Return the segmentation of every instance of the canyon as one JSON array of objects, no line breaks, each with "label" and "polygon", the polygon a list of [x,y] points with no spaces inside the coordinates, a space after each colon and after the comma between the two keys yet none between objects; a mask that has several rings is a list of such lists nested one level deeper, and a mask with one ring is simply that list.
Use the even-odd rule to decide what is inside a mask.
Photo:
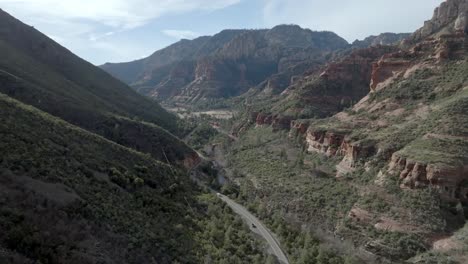
[{"label": "canyon", "polygon": [[[124,63],[109,63],[96,67],[80,58],[47,36],[0,10],[0,154],[0,228],[0,262],[11,263],[248,263],[377,263],[468,263],[468,229],[468,0],[444,0],[434,12],[433,16],[412,33],[384,33],[349,43],[334,32],[310,30],[297,25],[285,24],[266,29],[227,29],[213,35],[181,40],[144,58]],[[255,232],[263,233],[274,252],[259,239]]]}]

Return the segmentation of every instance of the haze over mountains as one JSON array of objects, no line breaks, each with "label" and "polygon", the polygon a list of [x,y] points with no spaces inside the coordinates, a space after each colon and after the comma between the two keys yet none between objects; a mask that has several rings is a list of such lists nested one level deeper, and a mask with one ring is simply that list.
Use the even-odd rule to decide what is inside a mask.
[{"label": "haze over mountains", "polygon": [[[252,86],[257,84],[264,80],[272,74],[288,70],[294,66],[303,68],[323,61],[326,55],[335,50],[343,48],[347,45],[346,41],[331,32],[314,32],[295,26],[277,26],[270,30],[227,30],[211,37],[202,37],[191,41],[183,40],[162,50],[145,59],[125,64],[106,64],[101,67],[130,84],[139,92],[163,100],[174,98],[187,102],[195,102],[203,98],[225,98],[240,95]],[[126,72],[122,77],[119,72]]]},{"label": "haze over mountains", "polygon": [[[240,217],[219,199],[223,195],[244,206],[272,232],[288,263],[415,263],[468,263],[468,0],[446,0],[434,11],[434,15],[413,33],[383,33],[351,44],[332,32],[317,32],[294,25],[283,25],[261,30],[225,30],[215,35],[180,41],[142,60],[94,67],[40,32],[0,10],[0,228],[0,263],[280,263],[254,226]],[[228,119],[218,117],[227,112]]]},{"label": "haze over mountains", "polygon": [[211,37],[202,37],[192,40],[182,40],[166,48],[156,52],[148,58],[126,63],[108,64],[100,66],[105,70],[130,85],[140,93],[154,98],[160,101],[173,100],[178,102],[195,103],[202,99],[210,99],[227,98],[240,95],[250,88],[259,84],[272,77],[277,87],[270,87],[276,92],[280,92],[288,86],[291,78],[324,63],[332,57],[333,52],[347,48],[367,46],[381,44],[385,45],[397,42],[404,38],[407,34],[385,34],[375,37],[370,37],[362,42],[357,42],[351,46],[342,38],[331,32],[315,32],[308,29],[303,29],[296,25],[281,25],[268,30],[225,30]]}]

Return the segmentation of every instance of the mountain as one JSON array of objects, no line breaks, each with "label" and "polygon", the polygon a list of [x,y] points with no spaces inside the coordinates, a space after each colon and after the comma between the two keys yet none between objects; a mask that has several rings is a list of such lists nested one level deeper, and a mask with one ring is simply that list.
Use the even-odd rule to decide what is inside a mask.
[{"label": "mountain", "polygon": [[[261,96],[253,91],[238,101],[244,103],[231,131],[240,139],[225,149],[230,180],[240,184],[238,195],[245,203],[258,209],[260,217],[285,221],[290,229],[300,233],[313,232],[339,252],[354,252],[365,263],[436,263],[448,260],[453,263],[466,263],[468,204],[468,28],[466,20],[468,2],[464,0],[446,0],[435,12],[434,17],[401,43],[394,45],[380,45],[343,51],[337,54],[325,65],[299,76],[280,94]],[[316,260],[320,258],[300,248],[290,246],[291,261],[301,261],[305,255]],[[293,245],[301,242],[290,237],[291,231],[284,231],[279,239]]]},{"label": "mountain", "polygon": [[[468,0],[445,0],[420,29],[410,35],[382,34],[350,45],[332,32],[315,32],[291,25],[259,30],[225,30],[213,36],[181,41],[142,60],[121,64],[106,64],[101,67],[130,84],[131,88],[104,71],[79,58],[41,33],[0,11],[0,220],[0,263],[276,263],[242,221],[214,195],[194,184],[203,181],[243,205],[273,231],[291,263],[467,263],[468,231]],[[159,104],[138,93],[143,93],[166,103],[189,103],[208,108],[218,103],[234,107],[232,120],[217,120],[203,115],[190,124],[165,111]],[[182,135],[210,158],[204,163],[196,151],[181,140]]]},{"label": "mountain", "polygon": [[138,94],[123,83],[115,79],[104,71],[81,59],[33,28],[22,23],[4,12],[0,10],[0,43],[2,59],[0,63],[0,92],[27,104],[31,105],[71,123],[118,143],[150,154],[157,159],[165,162],[188,163],[197,156],[195,152],[174,136],[183,134],[176,117],[163,109],[156,103]]},{"label": "mountain", "polygon": [[462,0],[446,0],[437,8],[435,10],[432,18],[423,24],[425,25],[412,34],[408,40],[409,43],[417,42],[429,37],[438,37],[442,35],[451,34],[458,31],[465,32],[467,31],[468,23],[468,5],[466,1]]},{"label": "mountain", "polygon": [[[35,29],[24,24],[0,10],[0,134],[2,139],[0,145],[0,263],[72,263],[201,263],[208,260],[218,263],[264,263],[267,258],[260,243],[236,215],[213,195],[201,190],[188,175],[201,161],[197,153],[174,135],[185,135],[185,123],[163,109],[157,103],[140,95],[102,70],[79,58]],[[232,248],[243,249],[236,252]]]},{"label": "mountain", "polygon": [[356,48],[365,48],[370,46],[385,45],[394,45],[405,39],[411,35],[411,33],[383,33],[376,36],[370,36],[368,37],[363,40],[357,40],[352,43],[352,46]]},{"label": "mountain", "polygon": [[100,66],[116,77],[126,82],[139,92],[162,101],[170,99],[179,102],[197,102],[201,100],[225,98],[240,95],[253,86],[258,85],[272,75],[284,72],[296,72],[291,68],[297,68],[302,64],[306,65],[302,69],[314,64],[323,63],[331,52],[348,47],[348,43],[332,32],[316,32],[293,25],[281,25],[272,29],[266,30],[225,30],[211,37],[202,37],[192,40],[183,40],[157,52],[145,59],[128,63],[108,64]]},{"label": "mountain", "polygon": [[[127,263],[137,261],[149,262],[155,256],[160,263],[167,263],[170,259],[190,257],[182,246],[180,253],[162,243],[168,236],[180,241],[188,239],[176,225],[188,226],[192,220],[183,220],[188,207],[183,199],[192,192],[189,181],[184,176],[182,171],[176,170],[143,154],[117,144],[22,103],[0,93],[0,131],[2,135],[0,181],[2,195],[0,221],[3,231],[0,237],[0,259],[4,263],[34,263],[38,261],[45,263]],[[151,249],[151,243],[158,243],[160,247]],[[131,234],[124,230],[132,230]],[[141,246],[135,247],[133,242]]]},{"label": "mountain", "polygon": [[[0,132],[2,139],[0,146],[0,191],[2,195],[0,202],[0,263],[71,263],[202,263],[206,258],[218,263],[228,260],[237,263],[253,263],[254,259],[262,264],[266,259],[260,244],[235,215],[212,195],[205,194],[194,185],[185,169],[160,162],[148,155],[115,143],[104,138],[0,93]],[[242,252],[228,251],[230,247],[242,248]]]}]

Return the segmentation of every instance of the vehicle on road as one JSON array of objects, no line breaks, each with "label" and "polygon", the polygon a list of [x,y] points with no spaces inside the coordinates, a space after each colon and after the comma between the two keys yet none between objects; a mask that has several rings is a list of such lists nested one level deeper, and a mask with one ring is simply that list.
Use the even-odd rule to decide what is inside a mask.
[{"label": "vehicle on road", "polygon": [[252,223],[252,225],[251,223],[252,228],[256,228],[257,226],[256,225]]}]

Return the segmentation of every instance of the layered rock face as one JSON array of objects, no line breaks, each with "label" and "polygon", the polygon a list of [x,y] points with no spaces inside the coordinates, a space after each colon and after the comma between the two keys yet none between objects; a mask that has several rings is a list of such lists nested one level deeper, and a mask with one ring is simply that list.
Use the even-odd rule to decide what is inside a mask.
[{"label": "layered rock face", "polygon": [[[340,235],[356,238],[356,234],[363,233],[363,240],[369,239],[369,228],[391,232],[416,234],[428,240],[434,235],[453,231],[466,217],[468,201],[468,181],[466,119],[466,84],[467,34],[459,28],[464,22],[463,14],[453,14],[442,7],[437,17],[452,17],[443,23],[449,26],[454,25],[453,30],[436,29],[429,35],[407,46],[389,47],[378,46],[350,52],[325,66],[291,80],[291,84],[279,97],[275,97],[268,114],[255,112],[250,120],[260,126],[271,125],[276,114],[290,114],[299,120],[290,121],[289,138],[306,147],[309,153],[318,153],[331,158],[325,165],[305,167],[330,172],[329,163],[342,159],[336,166],[336,177],[356,188],[360,197],[347,216],[365,226],[364,230],[353,226],[349,234],[346,226]],[[339,113],[330,118],[322,118],[321,113],[328,117],[344,108],[340,103],[352,96],[358,99],[367,94],[355,107]],[[439,190],[442,200],[429,191],[406,190],[402,193],[394,189],[398,186],[403,189],[433,188]],[[377,240],[378,249],[372,252],[378,255],[393,247],[383,240]],[[442,141],[424,141],[426,134],[441,132]],[[301,110],[309,108],[313,114],[302,116]],[[447,6],[467,1],[447,1]],[[266,98],[258,109],[265,109]],[[306,206],[299,209],[310,213]],[[310,159],[318,158],[314,155]]]},{"label": "layered rock face", "polygon": [[345,139],[342,144],[340,148],[339,153],[343,156],[343,160],[336,166],[337,172],[337,176],[343,176],[354,171],[358,161],[368,158],[372,156],[376,153],[376,147],[372,144],[364,144],[361,142],[352,142]]},{"label": "layered rock face", "polygon": [[292,120],[294,121],[291,121],[291,126],[289,134],[288,133],[289,138],[293,139],[299,136],[304,137],[305,137],[306,133],[308,129],[309,125],[307,121],[296,120]]},{"label": "layered rock face", "polygon": [[457,200],[468,201],[468,195],[467,188],[462,186],[463,182],[468,181],[468,164],[466,165],[451,166],[434,164],[430,164],[414,161],[395,153],[393,155],[389,166],[388,173],[392,175],[397,174],[402,182],[402,188],[422,188],[431,185],[438,188],[443,198],[450,200]]},{"label": "layered rock face", "polygon": [[371,91],[376,91],[379,84],[396,75],[409,67],[411,63],[411,54],[403,51],[399,51],[399,52],[387,54],[383,56],[378,61],[373,63],[372,68],[370,87]]},{"label": "layered rock face", "polygon": [[286,110],[292,114],[299,112],[301,118],[308,118],[312,117],[309,113],[320,116],[328,116],[338,112],[358,101],[369,92],[370,79],[372,74],[372,66],[374,62],[384,54],[398,50],[396,47],[388,46],[380,46],[364,49],[354,50],[348,55],[323,67],[311,71],[310,74],[294,79],[292,84],[281,94],[285,97],[273,109],[282,109],[278,111],[284,111],[283,105],[292,105],[288,102],[294,101],[297,103],[293,106],[298,106],[296,109],[292,108]]},{"label": "layered rock face", "polygon": [[406,72],[412,66],[419,63],[421,58],[423,57],[435,63],[442,62],[448,59],[457,59],[461,57],[467,52],[467,34],[461,31],[456,31],[453,33],[441,35],[436,38],[428,38],[420,42],[408,49],[383,55],[379,60],[373,63],[370,87],[371,91],[374,92],[383,87],[394,78],[398,77]]},{"label": "layered rock face", "polygon": [[329,80],[339,80],[343,82],[347,82],[356,80],[364,82],[368,82],[371,75],[372,66],[374,61],[383,55],[391,51],[395,50],[396,48],[379,46],[380,47],[373,47],[365,49],[356,50],[339,62],[329,64],[326,68],[320,75],[321,78]]},{"label": "layered rock face", "polygon": [[431,20],[425,22],[423,27],[418,30],[409,37],[409,41],[413,43],[423,40],[423,39],[433,35],[438,35],[454,33],[455,31],[459,31],[466,32],[468,31],[468,1],[464,0],[448,0],[444,2],[439,7],[435,9],[434,14]]},{"label": "layered rock face", "polygon": [[346,132],[341,132],[317,130],[312,127],[309,127],[306,136],[306,143],[309,152],[314,152],[326,155],[326,156],[331,157],[338,156],[343,157],[342,161],[336,166],[338,178],[354,171],[355,168],[358,161],[372,156],[376,152],[374,144],[359,142],[352,142],[348,137]]},{"label": "layered rock face", "polygon": [[334,132],[330,132],[318,130],[314,130],[313,128],[309,128],[307,132],[306,141],[308,145],[308,152],[315,152],[324,154],[328,156],[334,156],[338,153],[343,142],[344,142],[345,134]]},{"label": "layered rock face", "polygon": [[[315,32],[295,26],[287,25],[282,25],[269,30],[230,30],[224,31],[212,37],[202,37],[191,41],[183,40],[157,52],[144,60],[121,64],[108,64],[101,66],[105,70],[128,83],[138,91],[151,96],[159,100],[175,99],[186,102],[195,102],[202,99],[223,98],[240,95],[248,89],[261,83],[274,74],[283,74],[269,81],[268,88],[284,91],[293,75],[300,74],[314,64],[326,62],[326,55],[336,50],[348,47],[348,42],[331,32]],[[186,61],[191,63],[180,64],[179,61]],[[192,69],[186,69],[186,65],[192,65]],[[174,71],[180,75],[174,76]],[[302,64],[306,66],[295,67]]]},{"label": "layered rock face", "polygon": [[275,130],[289,130],[291,126],[291,124],[292,118],[287,116],[275,115],[262,113],[258,113],[255,119],[255,122],[256,126],[271,126]]}]

